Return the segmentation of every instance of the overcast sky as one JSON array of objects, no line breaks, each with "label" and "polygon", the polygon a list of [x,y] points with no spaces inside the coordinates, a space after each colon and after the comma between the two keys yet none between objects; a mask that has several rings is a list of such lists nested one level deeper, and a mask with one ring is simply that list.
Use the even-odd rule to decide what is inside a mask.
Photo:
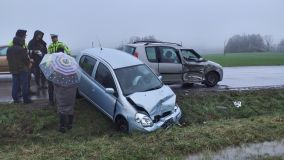
[{"label": "overcast sky", "polygon": [[184,46],[202,49],[211,49],[222,48],[225,40],[235,34],[245,34],[259,33],[262,35],[270,35],[274,37],[274,42],[278,42],[281,38],[284,38],[284,0],[99,0],[1,0],[0,5],[0,44],[6,44],[13,39],[16,30],[20,28],[29,30],[27,40],[31,39],[35,30],[39,29],[46,33],[45,40],[50,43],[50,33],[54,33],[59,34],[59,39],[69,45],[71,49],[88,48],[93,40],[96,46],[99,39],[104,47],[117,47],[122,41],[126,41],[132,36],[140,36],[153,35],[157,38],[164,41],[181,42],[182,40]]}]

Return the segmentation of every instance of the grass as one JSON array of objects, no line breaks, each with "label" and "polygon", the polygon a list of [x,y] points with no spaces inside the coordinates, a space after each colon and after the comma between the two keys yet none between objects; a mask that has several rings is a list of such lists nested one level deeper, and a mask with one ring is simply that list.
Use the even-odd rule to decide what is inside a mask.
[{"label": "grass", "polygon": [[260,66],[279,65],[284,65],[284,53],[276,53],[266,52],[263,52],[259,53],[229,53],[225,55],[223,54],[214,54],[204,55],[204,58],[218,63],[225,67],[240,66]]},{"label": "grass", "polygon": [[[280,139],[284,137],[284,89],[277,90],[249,91],[238,92],[234,91],[227,92],[191,93],[188,96],[178,92],[178,102],[182,109],[184,116],[181,127],[174,126],[166,130],[162,129],[152,133],[139,133],[125,134],[115,131],[112,122],[105,116],[87,102],[83,100],[76,101],[75,113],[76,117],[74,127],[71,131],[65,134],[61,134],[56,131],[58,119],[54,108],[41,107],[37,109],[37,106],[43,106],[45,102],[37,102],[34,106],[10,105],[2,105],[0,108],[0,159],[96,159],[183,159],[186,155],[204,150],[216,150],[233,145],[238,145],[244,143]],[[232,102],[236,100],[242,101],[242,108],[235,108]]]}]

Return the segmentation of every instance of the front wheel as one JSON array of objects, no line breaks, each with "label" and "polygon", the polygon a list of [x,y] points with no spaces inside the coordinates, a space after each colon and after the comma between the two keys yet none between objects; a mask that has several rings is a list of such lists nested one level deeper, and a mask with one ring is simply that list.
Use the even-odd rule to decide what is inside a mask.
[{"label": "front wheel", "polygon": [[208,87],[213,87],[217,84],[219,80],[219,76],[218,73],[214,72],[210,72],[206,74],[205,79],[205,85]]},{"label": "front wheel", "polygon": [[127,120],[123,117],[118,117],[115,123],[116,125],[116,129],[119,131],[126,133],[128,133],[128,130],[129,128]]}]

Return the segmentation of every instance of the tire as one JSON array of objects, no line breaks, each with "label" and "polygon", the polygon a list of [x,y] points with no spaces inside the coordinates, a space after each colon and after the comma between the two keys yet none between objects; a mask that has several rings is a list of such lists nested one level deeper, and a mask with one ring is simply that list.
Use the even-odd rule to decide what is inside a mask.
[{"label": "tire", "polygon": [[212,72],[208,72],[205,76],[205,85],[208,87],[214,87],[219,81],[219,74],[213,71]]},{"label": "tire", "polygon": [[128,133],[129,129],[128,123],[126,119],[124,117],[120,116],[118,117],[117,118],[115,123],[116,125],[116,129],[121,132],[126,133]]}]

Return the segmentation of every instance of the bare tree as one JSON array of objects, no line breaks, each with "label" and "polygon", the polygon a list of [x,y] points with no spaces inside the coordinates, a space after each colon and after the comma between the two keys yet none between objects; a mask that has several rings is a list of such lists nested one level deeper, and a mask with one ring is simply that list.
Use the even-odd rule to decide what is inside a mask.
[{"label": "bare tree", "polygon": [[268,51],[272,51],[273,41],[273,39],[271,35],[266,35],[264,36],[263,37],[263,38],[265,42],[266,46],[266,50]]}]

